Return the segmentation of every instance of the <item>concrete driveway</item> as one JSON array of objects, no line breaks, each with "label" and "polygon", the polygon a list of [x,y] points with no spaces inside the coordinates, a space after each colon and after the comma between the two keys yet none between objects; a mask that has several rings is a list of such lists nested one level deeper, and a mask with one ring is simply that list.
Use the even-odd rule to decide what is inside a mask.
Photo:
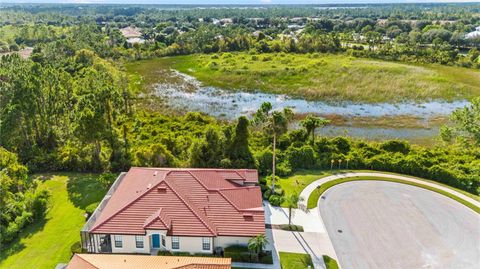
[{"label": "concrete driveway", "polygon": [[[320,269],[326,268],[323,259],[323,255],[328,255],[337,260],[334,250],[320,216],[318,210],[311,210],[306,212],[295,208],[293,211],[292,223],[303,226],[305,232],[294,232],[275,229],[270,230],[272,233],[267,233],[271,242],[274,242],[275,252],[283,252],[306,253],[310,254],[315,268]],[[264,203],[265,213],[265,220],[267,224],[288,224],[288,208],[274,207],[267,202]]]},{"label": "concrete driveway", "polygon": [[389,182],[371,181],[359,181],[345,183],[332,187],[324,193],[319,205],[320,212],[336,252],[340,265],[344,269],[381,268],[395,269],[414,268],[440,268],[459,269],[480,268],[480,215],[472,210],[453,200],[437,193],[420,188],[407,185]]}]

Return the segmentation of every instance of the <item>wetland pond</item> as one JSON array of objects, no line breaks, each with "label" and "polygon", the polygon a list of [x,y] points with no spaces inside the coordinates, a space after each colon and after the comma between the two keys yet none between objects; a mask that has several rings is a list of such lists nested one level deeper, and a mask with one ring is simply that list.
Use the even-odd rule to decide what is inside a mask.
[{"label": "wetland pond", "polygon": [[[432,101],[419,103],[411,102],[405,102],[392,104],[386,103],[358,103],[344,102],[336,103],[317,101],[311,101],[294,98],[284,95],[237,90],[233,91],[212,87],[202,86],[200,82],[193,77],[171,70],[169,74],[171,79],[155,84],[154,93],[160,100],[163,106],[178,112],[194,111],[203,112],[223,120],[233,120],[243,115],[250,118],[263,102],[271,102],[274,109],[282,109],[287,106],[293,109],[299,120],[306,114],[313,113],[330,119],[333,123],[320,130],[320,134],[330,136],[345,135],[372,140],[397,139],[409,140],[414,143],[425,144],[431,143],[438,136],[440,124],[445,123],[450,113],[454,110],[470,104],[466,100],[450,102]],[[298,120],[292,126],[298,127]]]}]

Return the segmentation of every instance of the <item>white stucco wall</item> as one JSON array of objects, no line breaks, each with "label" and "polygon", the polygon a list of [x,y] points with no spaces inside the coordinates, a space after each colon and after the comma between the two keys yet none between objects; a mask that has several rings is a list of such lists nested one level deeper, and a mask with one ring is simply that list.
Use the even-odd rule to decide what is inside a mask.
[{"label": "white stucco wall", "polygon": [[[174,252],[178,251],[179,252],[202,253],[213,253],[214,247],[220,247],[224,248],[233,245],[243,245],[247,247],[250,237],[221,236],[213,238],[209,238],[210,242],[210,250],[203,250],[202,239],[204,237],[193,237],[179,236],[180,248],[176,250],[172,249],[172,236],[167,236],[165,231],[148,230],[144,236],[144,248],[136,248],[135,235],[122,235],[122,248],[116,248],[114,235],[111,235],[112,253],[153,253],[155,256],[158,250],[165,250]],[[161,244],[161,238],[160,241],[160,249],[152,249],[152,240],[151,236],[154,234],[158,234],[165,237],[166,245],[164,249]]]},{"label": "white stucco wall", "polygon": [[115,247],[115,240],[114,235],[111,235],[112,253],[150,253],[150,238],[147,236],[142,236],[144,240],[144,247],[142,248],[137,248],[136,246],[135,235],[121,235],[122,237],[122,241],[123,243],[121,248],[119,248]]},{"label": "white stucco wall", "polygon": [[[175,250],[172,249],[172,237],[166,235],[166,231],[162,230],[148,230],[147,235],[149,239],[149,245],[151,248],[151,237],[153,234],[157,234],[165,236],[166,242],[166,246],[165,250],[174,252],[176,251],[180,252],[201,253],[213,253],[213,241],[210,237],[210,250],[203,250],[202,243],[202,237],[191,237],[179,236],[180,248],[181,249]],[[160,249],[163,249],[162,245]]]}]

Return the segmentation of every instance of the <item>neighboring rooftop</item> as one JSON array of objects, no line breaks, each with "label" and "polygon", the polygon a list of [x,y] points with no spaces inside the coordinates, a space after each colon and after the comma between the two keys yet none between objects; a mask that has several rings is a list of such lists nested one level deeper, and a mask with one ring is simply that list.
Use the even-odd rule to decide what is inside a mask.
[{"label": "neighboring rooftop", "polygon": [[480,38],[480,26],[478,26],[475,31],[469,32],[471,33],[466,34],[465,38],[467,39]]},{"label": "neighboring rooftop", "polygon": [[157,256],[135,255],[117,255],[95,254],[75,254],[65,269],[135,269],[139,268],[146,269],[231,269],[231,259],[229,258],[192,257],[182,256]]},{"label": "neighboring rooftop", "polygon": [[134,27],[128,26],[130,27],[127,27],[120,29],[120,31],[124,37],[128,39],[128,38],[132,38],[141,37],[142,33],[140,28]]},{"label": "neighboring rooftop", "polygon": [[265,233],[264,216],[261,192],[258,184],[258,174],[256,170],[238,169],[192,169],[170,168],[142,168],[134,167],[129,170],[120,182],[104,207],[98,214],[95,221],[90,229],[90,233],[121,234],[145,234],[147,229],[165,229],[169,235],[194,236],[253,236]]}]

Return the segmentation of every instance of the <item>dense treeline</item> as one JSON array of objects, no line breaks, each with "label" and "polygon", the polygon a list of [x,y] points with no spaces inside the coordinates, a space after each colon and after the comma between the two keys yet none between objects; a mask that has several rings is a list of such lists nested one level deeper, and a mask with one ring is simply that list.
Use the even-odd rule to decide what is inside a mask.
[{"label": "dense treeline", "polygon": [[16,55],[4,56],[0,63],[0,145],[19,154],[20,159],[33,171],[44,170],[72,169],[98,171],[105,169],[105,163],[111,164],[113,169],[123,168],[126,164],[124,149],[127,142],[123,138],[124,129],[122,123],[128,115],[129,108],[127,82],[123,74],[110,63],[100,58],[89,50],[77,50],[72,57],[62,57],[58,54],[49,56],[46,52],[35,53],[30,60],[24,60]]},{"label": "dense treeline", "polygon": [[[36,46],[66,39],[72,35],[82,40],[91,40],[95,52],[103,57],[132,59],[156,56],[234,51],[277,52],[346,52],[361,57],[373,57],[388,60],[456,65],[480,68],[480,57],[477,49],[480,45],[480,35],[467,38],[466,34],[475,30],[480,24],[480,18],[474,15],[480,8],[479,4],[465,4],[451,5],[429,4],[425,5],[377,5],[329,9],[304,6],[282,7],[278,6],[257,8],[209,8],[203,9],[149,6],[84,6],[68,5],[60,7],[48,5],[7,5],[2,11],[5,18],[2,22],[6,26],[0,27],[0,52],[16,51],[26,46]],[[128,40],[118,29],[136,25],[141,31],[142,42]]]},{"label": "dense treeline", "polygon": [[13,240],[22,229],[28,224],[42,219],[46,212],[49,193],[45,190],[40,190],[36,187],[38,183],[27,176],[27,168],[19,163],[16,155],[0,147],[0,239],[0,251],[8,243]]}]

